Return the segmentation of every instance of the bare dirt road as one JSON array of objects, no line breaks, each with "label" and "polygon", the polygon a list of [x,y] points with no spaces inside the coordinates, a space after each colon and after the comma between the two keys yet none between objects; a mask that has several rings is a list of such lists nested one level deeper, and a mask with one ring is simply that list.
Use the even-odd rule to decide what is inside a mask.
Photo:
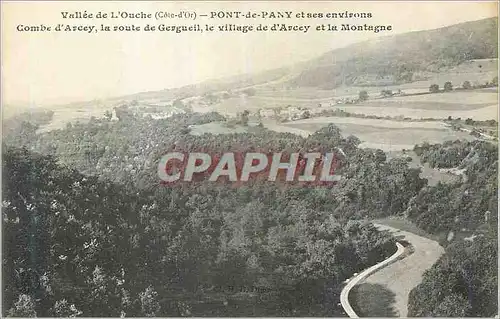
[{"label": "bare dirt road", "polygon": [[411,290],[421,282],[423,273],[433,265],[444,252],[444,248],[440,246],[437,242],[417,235],[388,226],[379,224],[375,224],[377,228],[391,231],[397,237],[409,242],[414,247],[414,252],[410,255],[379,270],[366,278],[365,283],[383,286],[395,294],[395,300],[393,306],[395,314],[400,317],[407,317],[408,296]]}]

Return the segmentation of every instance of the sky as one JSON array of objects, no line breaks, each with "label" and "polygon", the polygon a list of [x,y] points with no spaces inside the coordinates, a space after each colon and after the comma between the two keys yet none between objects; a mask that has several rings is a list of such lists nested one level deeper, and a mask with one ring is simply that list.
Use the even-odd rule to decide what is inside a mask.
[{"label": "sky", "polygon": [[[342,2],[338,1],[318,2],[271,1],[225,2],[136,2],[132,1],[120,2],[65,2],[21,1],[9,2],[1,1],[2,104],[26,103],[36,105],[82,101],[183,86],[210,79],[271,69],[314,58],[330,50],[368,39],[413,31],[437,28],[462,22],[497,16],[498,2],[395,2]],[[393,31],[384,33],[360,32],[349,33],[329,32],[226,33],[184,33],[178,34],[167,32],[100,32],[96,33],[72,32],[17,32],[18,25],[31,26],[42,24],[53,27],[58,24],[73,25],[98,25],[102,23],[113,25],[178,24],[256,24],[284,23],[316,26],[322,23],[348,23],[392,25]],[[294,15],[298,12],[345,12],[371,12],[373,17],[369,19],[338,20],[316,19],[258,20],[232,19],[218,20],[198,15],[219,11],[293,11]],[[174,19],[156,20],[119,19],[115,20],[91,19],[62,19],[61,11],[73,12],[85,10],[92,13],[117,11],[154,13],[158,11],[167,12],[195,12],[198,16],[195,21]]]}]

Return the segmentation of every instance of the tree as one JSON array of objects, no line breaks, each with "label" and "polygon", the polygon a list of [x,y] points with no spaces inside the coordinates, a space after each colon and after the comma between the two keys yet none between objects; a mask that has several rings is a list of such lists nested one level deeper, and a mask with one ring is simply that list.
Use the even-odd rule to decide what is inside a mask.
[{"label": "tree", "polygon": [[218,102],[219,100],[219,99],[215,94],[211,93],[206,93],[204,96],[204,98],[210,105]]},{"label": "tree", "polygon": [[445,82],[444,87],[444,91],[449,92],[447,91],[452,91],[453,89],[452,83],[449,81],[447,82]]},{"label": "tree", "polygon": [[176,108],[184,108],[185,106],[181,99],[177,99],[173,101],[172,106]]},{"label": "tree", "polygon": [[257,117],[257,121],[260,122],[262,121],[262,117],[261,112],[262,109],[260,109],[256,111],[255,116]]},{"label": "tree", "polygon": [[471,89],[472,87],[471,83],[468,81],[464,81],[462,86],[464,90],[465,89]]},{"label": "tree", "polygon": [[54,308],[55,315],[59,317],[62,317],[73,318],[83,313],[77,309],[74,304],[69,304],[66,299],[64,299],[56,301]]},{"label": "tree", "polygon": [[249,117],[250,112],[248,110],[244,110],[240,115],[240,124],[244,126],[246,126],[248,125]]},{"label": "tree", "polygon": [[495,76],[492,81],[492,85],[498,86],[498,76]]},{"label": "tree", "polygon": [[253,88],[249,88],[244,90],[243,89],[243,93],[247,95],[248,96],[254,96],[256,94],[256,90]]},{"label": "tree", "polygon": [[389,97],[393,96],[393,94],[392,90],[382,90],[381,92],[381,96],[385,97]]},{"label": "tree", "polygon": [[105,110],[104,116],[107,120],[111,120],[112,118],[112,112],[108,110],[106,112]]},{"label": "tree", "polygon": [[114,108],[116,115],[120,122],[121,121],[131,119],[135,116],[134,115],[132,111],[128,106],[124,105],[122,105],[122,106]]},{"label": "tree", "polygon": [[470,133],[470,135],[476,137],[476,138],[480,138],[481,136],[480,132],[476,129],[473,129]]},{"label": "tree", "polygon": [[139,294],[142,314],[148,317],[153,317],[157,316],[160,312],[161,307],[157,299],[158,299],[158,294],[151,285],[144,291]]},{"label": "tree", "polygon": [[436,93],[439,92],[439,85],[437,84],[433,84],[429,87],[429,91],[432,93]]},{"label": "tree", "polygon": [[191,128],[188,126],[185,127],[180,130],[180,131],[181,134],[186,135],[184,134],[189,134],[191,132]]},{"label": "tree", "polygon": [[362,90],[364,91],[360,91],[359,94],[359,100],[362,101],[366,101],[369,97],[368,93],[366,92],[368,91]]},{"label": "tree", "polygon": [[20,294],[18,300],[14,305],[15,306],[8,311],[8,316],[11,317],[36,317],[35,304],[30,296],[25,294]]},{"label": "tree", "polygon": [[377,149],[374,154],[375,156],[375,161],[378,163],[384,163],[386,160],[386,155],[382,150],[378,149]]}]

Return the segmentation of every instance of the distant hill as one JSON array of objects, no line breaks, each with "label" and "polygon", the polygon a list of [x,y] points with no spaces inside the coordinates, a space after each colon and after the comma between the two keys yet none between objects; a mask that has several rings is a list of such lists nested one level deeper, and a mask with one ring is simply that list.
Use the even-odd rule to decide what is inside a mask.
[{"label": "distant hill", "polygon": [[173,89],[135,94],[121,98],[130,99],[161,98],[182,98],[203,94],[214,91],[237,90],[249,86],[281,81],[289,87],[315,87],[325,89],[331,89],[342,85],[349,86],[379,86],[392,85],[427,79],[431,74],[456,67],[466,61],[498,58],[498,18],[489,18],[481,20],[463,23],[437,29],[420,31],[385,37],[358,43],[328,52],[315,59],[287,67],[251,74],[247,74],[207,81],[194,85]]},{"label": "distant hill", "polygon": [[[279,83],[286,87],[314,87],[322,89],[331,89],[341,86],[387,86],[428,79],[439,72],[463,66],[467,60],[470,69],[472,60],[493,59],[498,58],[498,17],[458,24],[438,29],[413,32],[380,38],[355,44],[328,52],[314,59],[289,66],[251,74],[245,74],[210,80],[196,84],[176,88],[138,93],[107,99],[106,102],[119,105],[123,102],[153,100],[165,102],[220,91],[241,91],[248,87],[265,86]],[[29,108],[27,103],[14,107],[10,107],[3,117],[9,117]],[[95,100],[58,106],[70,106],[93,104]]]},{"label": "distant hill", "polygon": [[208,80],[197,84],[189,85],[178,88],[167,89],[159,91],[154,91],[138,93],[120,97],[117,99],[124,100],[122,99],[129,100],[133,99],[137,100],[152,99],[162,99],[166,100],[173,99],[181,99],[193,96],[200,96],[215,91],[225,91],[239,89],[246,87],[267,83],[284,77],[290,72],[288,68],[281,68],[252,74],[244,74],[227,77],[219,79]]},{"label": "distant hill", "polygon": [[352,86],[397,84],[418,80],[428,72],[436,72],[443,69],[456,66],[467,60],[493,58],[498,58],[498,18],[490,18],[481,20],[458,24],[438,29],[414,32],[380,38],[359,43],[331,51],[307,63],[304,70],[289,83],[293,86],[300,87],[318,87],[328,89],[343,85]]}]

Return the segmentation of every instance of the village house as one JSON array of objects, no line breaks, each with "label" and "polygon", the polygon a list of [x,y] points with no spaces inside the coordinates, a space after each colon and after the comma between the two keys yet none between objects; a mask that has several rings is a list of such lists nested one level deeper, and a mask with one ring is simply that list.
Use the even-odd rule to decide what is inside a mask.
[{"label": "village house", "polygon": [[267,108],[265,109],[261,109],[259,110],[259,114],[261,117],[270,118],[274,117],[275,113],[276,112],[272,109]]}]

